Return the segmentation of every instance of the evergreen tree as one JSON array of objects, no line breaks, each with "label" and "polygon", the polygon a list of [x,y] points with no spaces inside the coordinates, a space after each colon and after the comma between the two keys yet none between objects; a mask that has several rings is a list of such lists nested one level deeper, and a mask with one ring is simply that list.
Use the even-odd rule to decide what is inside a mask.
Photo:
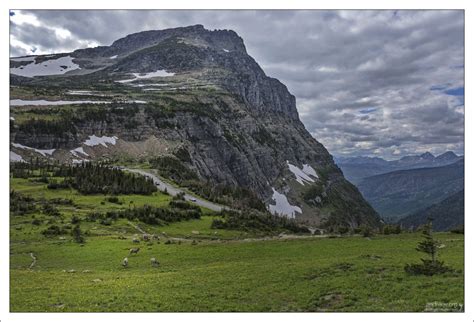
[{"label": "evergreen tree", "polygon": [[440,242],[434,239],[432,229],[432,219],[428,217],[428,222],[424,227],[422,233],[424,240],[421,241],[416,248],[417,251],[423,252],[429,255],[432,263],[436,263],[436,258],[439,246],[440,246]]},{"label": "evergreen tree", "polygon": [[423,227],[422,235],[424,239],[420,241],[415,250],[425,253],[429,255],[429,259],[421,258],[422,264],[407,264],[404,269],[408,273],[414,275],[429,275],[440,274],[453,271],[452,269],[444,265],[444,262],[437,260],[438,249],[440,248],[440,242],[434,239],[432,228],[432,218],[428,218],[428,222]]}]

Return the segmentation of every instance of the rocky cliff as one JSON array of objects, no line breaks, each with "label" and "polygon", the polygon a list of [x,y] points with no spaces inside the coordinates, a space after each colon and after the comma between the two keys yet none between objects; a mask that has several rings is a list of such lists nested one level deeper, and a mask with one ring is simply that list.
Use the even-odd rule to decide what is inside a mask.
[{"label": "rocky cliff", "polygon": [[[225,30],[209,31],[199,25],[188,27],[132,34],[116,41],[110,46],[79,50],[60,56],[63,60],[70,56],[75,65],[67,71],[61,70],[58,75],[43,75],[18,76],[18,61],[11,64],[12,99],[83,100],[74,104],[36,107],[28,106],[11,108],[14,120],[11,127],[13,145],[12,151],[26,158],[32,154],[58,159],[64,162],[105,158],[124,158],[145,162],[147,158],[170,155],[204,180],[215,183],[246,187],[255,192],[275,214],[289,216],[313,225],[331,228],[341,226],[378,225],[381,220],[353,185],[346,181],[327,150],[309,134],[299,119],[295,98],[281,82],[267,76],[254,59],[247,54],[243,41],[235,32]],[[54,56],[47,59],[37,56],[29,65],[55,60]],[[22,69],[32,68],[22,62]],[[51,154],[40,152],[53,149]]]}]

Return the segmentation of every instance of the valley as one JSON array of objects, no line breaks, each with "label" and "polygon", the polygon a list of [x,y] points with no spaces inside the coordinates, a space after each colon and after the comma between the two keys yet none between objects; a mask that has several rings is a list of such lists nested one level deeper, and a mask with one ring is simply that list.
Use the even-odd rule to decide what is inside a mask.
[{"label": "valley", "polygon": [[[430,207],[445,210],[438,213],[433,212],[436,230],[444,231],[464,225],[464,209],[462,205],[464,201],[464,193],[460,193],[464,188],[464,156],[458,156],[452,152],[446,152],[436,157],[428,152],[418,156],[406,156],[398,160],[388,161],[381,158],[360,157],[350,158],[340,158],[336,161],[343,171],[345,176],[356,185],[366,199],[383,218],[386,222],[398,222],[410,226],[415,223],[415,228],[422,224],[423,220],[404,220],[409,217],[413,218],[418,217],[426,220]],[[451,212],[447,211],[449,207],[438,206],[443,203],[448,203],[455,195],[456,204]],[[425,215],[421,215],[424,211]]]}]

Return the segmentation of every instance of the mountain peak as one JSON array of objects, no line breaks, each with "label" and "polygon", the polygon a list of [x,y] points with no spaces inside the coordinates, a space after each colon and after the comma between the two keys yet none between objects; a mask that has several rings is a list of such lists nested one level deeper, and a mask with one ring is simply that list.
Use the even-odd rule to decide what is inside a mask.
[{"label": "mountain peak", "polygon": [[228,52],[233,51],[241,52],[246,54],[246,49],[242,39],[237,33],[231,30],[207,30],[202,24],[191,25],[191,26],[172,28],[160,30],[151,30],[130,34],[113,42],[109,49],[105,55],[130,53],[139,49],[156,45],[167,39],[175,37],[187,40],[189,44],[223,50]]},{"label": "mountain peak", "polygon": [[420,157],[424,159],[433,159],[435,158],[434,155],[429,152],[426,152],[420,155]]},{"label": "mountain peak", "polygon": [[437,160],[454,160],[460,158],[455,153],[451,151],[448,151],[436,157]]}]

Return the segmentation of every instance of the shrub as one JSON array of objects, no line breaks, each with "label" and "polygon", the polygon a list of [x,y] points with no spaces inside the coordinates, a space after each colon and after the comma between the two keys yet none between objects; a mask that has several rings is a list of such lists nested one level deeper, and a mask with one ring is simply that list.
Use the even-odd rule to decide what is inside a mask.
[{"label": "shrub", "polygon": [[61,189],[65,189],[70,188],[70,183],[66,180],[59,182],[55,179],[51,179],[49,182],[49,185],[48,183],[47,188],[52,190]]},{"label": "shrub", "polygon": [[200,208],[199,206],[195,205],[183,200],[172,200],[169,202],[169,206],[172,208],[183,209],[187,210],[190,209],[199,210]]},{"label": "shrub", "polygon": [[270,232],[289,231],[296,233],[310,233],[307,228],[300,225],[293,219],[271,215],[270,213],[264,213],[249,209],[249,210],[238,211],[230,210],[222,210],[219,215],[224,219],[214,219],[211,226],[212,229],[234,229],[248,231]]},{"label": "shrub", "polygon": [[74,205],[74,201],[72,199],[66,198],[52,198],[54,199],[49,199],[48,202],[53,204],[60,205]]},{"label": "shrub", "polygon": [[77,224],[80,223],[81,219],[80,221],[80,218],[75,215],[73,215],[71,219],[71,223],[73,224]]},{"label": "shrub", "polygon": [[366,225],[362,225],[360,228],[360,231],[363,237],[372,237],[374,234],[372,228]]},{"label": "shrub", "polygon": [[36,211],[35,199],[28,196],[22,194],[13,190],[11,190],[10,195],[10,210],[11,214],[16,215],[24,215]]},{"label": "shrub", "polygon": [[88,214],[87,213],[86,220],[86,221],[91,222],[95,222],[96,220],[104,217],[103,214],[102,214],[98,212],[93,212]]},{"label": "shrub", "polygon": [[201,210],[199,207],[187,209],[173,208],[158,208],[147,205],[143,205],[145,206],[126,209],[118,211],[110,211],[104,214],[97,213],[89,214],[87,218],[88,221],[94,221],[100,218],[100,223],[106,225],[110,225],[112,221],[120,218],[124,218],[130,220],[138,220],[144,223],[152,225],[163,225],[168,223],[182,221],[182,220],[199,219],[201,216]]},{"label": "shrub", "polygon": [[46,236],[46,237],[50,237],[60,235],[64,233],[64,229],[63,231],[59,226],[55,225],[51,225],[46,229],[42,231],[42,234]]},{"label": "shrub", "polygon": [[98,222],[102,225],[109,226],[112,224],[112,219],[110,218],[104,218],[106,219],[102,219]]},{"label": "shrub", "polygon": [[460,234],[464,234],[464,225],[462,225],[457,227],[456,227],[450,230],[451,233]]},{"label": "shrub", "polygon": [[400,234],[401,232],[401,226],[399,225],[384,225],[382,229],[383,234],[385,235],[396,234]]},{"label": "shrub", "polygon": [[339,234],[347,234],[349,231],[349,227],[345,226],[340,226],[338,230]]},{"label": "shrub", "polygon": [[302,195],[304,201],[309,204],[317,205],[318,203],[318,199],[320,204],[322,201],[322,197],[324,190],[323,184],[319,181],[316,183],[311,185],[306,189]]},{"label": "shrub", "polygon": [[405,272],[412,275],[424,275],[431,276],[437,274],[441,274],[451,272],[454,270],[444,265],[444,262],[438,260],[434,260],[421,259],[422,264],[407,264],[404,268]]},{"label": "shrub", "polygon": [[119,204],[123,204],[122,203],[117,196],[111,196],[107,198],[107,201],[111,203]]},{"label": "shrub", "polygon": [[49,203],[44,203],[42,207],[42,212],[47,215],[53,216],[57,217],[62,215],[61,214],[57,208]]},{"label": "shrub", "polygon": [[73,238],[76,243],[83,243],[85,242],[85,238],[83,237],[81,229],[79,224],[75,225],[71,232],[71,234]]},{"label": "shrub", "polygon": [[179,192],[179,193],[174,196],[173,196],[172,200],[175,201],[185,201],[185,197],[184,199],[185,193],[183,192]]}]

